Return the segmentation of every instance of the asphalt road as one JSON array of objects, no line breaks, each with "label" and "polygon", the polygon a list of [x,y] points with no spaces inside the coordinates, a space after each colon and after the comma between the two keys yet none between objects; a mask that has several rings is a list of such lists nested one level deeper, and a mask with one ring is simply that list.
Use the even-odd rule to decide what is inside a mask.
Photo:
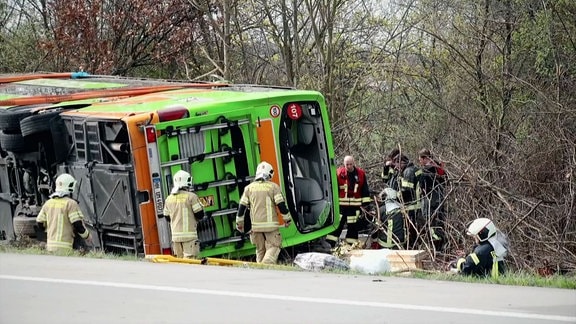
[{"label": "asphalt road", "polygon": [[512,323],[576,323],[576,290],[554,289],[446,282],[417,279],[333,274],[178,264],[158,264],[145,261],[126,261],[34,255],[0,254],[0,323],[257,323]]}]

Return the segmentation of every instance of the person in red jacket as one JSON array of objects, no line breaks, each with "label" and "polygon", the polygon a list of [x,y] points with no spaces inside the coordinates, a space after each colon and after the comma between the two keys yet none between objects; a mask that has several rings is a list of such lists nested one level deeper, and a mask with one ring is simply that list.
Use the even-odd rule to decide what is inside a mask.
[{"label": "person in red jacket", "polygon": [[338,168],[337,173],[338,188],[339,188],[340,213],[341,219],[337,229],[325,238],[330,243],[332,247],[335,247],[345,225],[347,224],[346,243],[353,244],[358,241],[358,234],[361,229],[361,224],[359,220],[361,213],[361,207],[371,203],[369,188],[364,170],[356,166],[353,156],[346,156],[344,159],[344,165]]}]

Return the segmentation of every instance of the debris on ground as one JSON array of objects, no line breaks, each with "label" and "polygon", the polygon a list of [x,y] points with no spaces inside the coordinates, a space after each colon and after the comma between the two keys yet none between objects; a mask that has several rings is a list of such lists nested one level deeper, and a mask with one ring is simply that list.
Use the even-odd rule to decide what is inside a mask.
[{"label": "debris on ground", "polygon": [[322,253],[312,252],[298,254],[293,261],[296,265],[305,270],[313,271],[328,270],[349,270],[350,268],[348,264],[343,260],[333,255]]}]

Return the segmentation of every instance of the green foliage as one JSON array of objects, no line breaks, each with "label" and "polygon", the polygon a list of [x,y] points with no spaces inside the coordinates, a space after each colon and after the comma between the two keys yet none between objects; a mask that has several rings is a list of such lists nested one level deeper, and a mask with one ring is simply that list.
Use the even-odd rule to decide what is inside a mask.
[{"label": "green foliage", "polygon": [[[169,1],[173,6],[162,7],[159,2],[150,0],[110,1],[53,1],[47,24],[39,24],[41,14],[35,13],[26,24],[16,24],[24,9],[16,10],[0,33],[0,72],[72,70],[82,63],[89,72],[113,73],[144,77],[205,79],[212,75],[221,75],[235,82],[287,85],[322,91],[328,103],[337,157],[351,154],[368,173],[371,189],[382,187],[379,177],[383,156],[395,146],[414,159],[419,148],[430,148],[447,166],[449,177],[447,188],[449,251],[463,248],[462,234],[464,223],[476,217],[490,217],[509,235],[514,247],[514,269],[534,269],[549,261],[555,268],[576,269],[576,220],[574,216],[576,169],[576,63],[576,0],[537,1],[397,0],[384,9],[379,3],[332,0],[305,3],[299,6],[283,1],[260,0],[232,2],[200,1]],[[44,41],[39,49],[37,40]]]},{"label": "green foliage", "polygon": [[8,73],[17,71],[22,72],[34,71],[41,67],[43,58],[41,53],[37,50],[37,36],[34,31],[34,26],[31,24],[26,24],[10,30],[5,27],[0,29],[0,73]]}]

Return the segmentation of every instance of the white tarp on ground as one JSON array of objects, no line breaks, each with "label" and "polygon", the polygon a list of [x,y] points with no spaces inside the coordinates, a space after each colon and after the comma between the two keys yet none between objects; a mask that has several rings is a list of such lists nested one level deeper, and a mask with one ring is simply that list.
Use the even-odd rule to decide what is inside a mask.
[{"label": "white tarp on ground", "polygon": [[313,252],[303,253],[297,255],[294,260],[294,263],[303,269],[312,271],[316,271],[332,269],[345,270],[349,270],[350,268],[346,262],[334,256],[329,254]]},{"label": "white tarp on ground", "polygon": [[386,258],[391,251],[390,249],[378,249],[374,250],[355,250],[350,253],[350,269],[353,270],[368,274],[375,274],[389,272],[391,271],[391,266],[389,260]]}]

